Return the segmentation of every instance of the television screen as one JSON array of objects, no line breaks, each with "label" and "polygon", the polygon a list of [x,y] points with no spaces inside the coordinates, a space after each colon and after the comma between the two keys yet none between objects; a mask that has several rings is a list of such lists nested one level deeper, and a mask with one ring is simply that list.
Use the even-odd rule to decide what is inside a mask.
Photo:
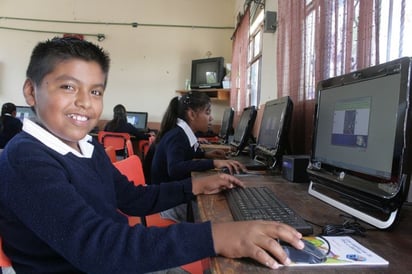
[{"label": "television screen", "polygon": [[147,127],[148,113],[146,112],[139,112],[127,111],[126,115],[127,117],[127,121],[132,124],[135,128],[145,130]]},{"label": "television screen", "polygon": [[192,60],[191,75],[191,89],[210,88],[220,88],[224,77],[224,57],[215,57],[217,58],[212,58]]},{"label": "television screen", "polygon": [[249,140],[251,136],[252,130],[253,129],[256,118],[257,112],[255,106],[245,107],[244,109],[241,116],[234,133],[233,140],[230,144],[231,146],[235,148],[235,154],[238,155],[245,147],[248,143]]},{"label": "television screen", "polygon": [[266,162],[271,159],[271,168],[274,168],[276,164],[279,164],[284,153],[289,150],[288,134],[292,116],[293,106],[292,100],[287,96],[278,99],[267,101],[264,108],[255,150],[256,157],[260,157],[266,159]]},{"label": "television screen", "polygon": [[411,164],[410,160],[411,124],[410,115],[411,89],[410,82],[411,58],[403,58],[394,61],[319,82],[317,89],[317,103],[311,160],[307,170],[311,181],[309,193],[368,223],[382,229],[390,227],[394,222],[409,186]]},{"label": "television screen", "polygon": [[234,109],[230,107],[225,109],[222,120],[220,132],[219,132],[218,136],[222,139],[223,143],[227,143],[228,141],[229,135],[232,135],[233,133],[233,127]]},{"label": "television screen", "polygon": [[16,118],[20,119],[23,123],[24,118],[31,118],[35,117],[35,114],[30,106],[16,106]]}]

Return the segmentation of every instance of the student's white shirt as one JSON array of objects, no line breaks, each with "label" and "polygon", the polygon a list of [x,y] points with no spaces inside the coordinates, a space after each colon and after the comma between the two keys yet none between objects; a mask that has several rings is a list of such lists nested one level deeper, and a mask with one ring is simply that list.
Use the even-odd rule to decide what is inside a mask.
[{"label": "student's white shirt", "polygon": [[54,150],[62,155],[65,155],[71,152],[78,157],[83,158],[91,158],[94,148],[95,147],[90,142],[93,136],[87,135],[82,139],[78,142],[79,147],[82,153],[80,153],[63,142],[62,141],[39,125],[27,118],[24,118],[23,123],[23,130],[37,139],[48,147]]}]

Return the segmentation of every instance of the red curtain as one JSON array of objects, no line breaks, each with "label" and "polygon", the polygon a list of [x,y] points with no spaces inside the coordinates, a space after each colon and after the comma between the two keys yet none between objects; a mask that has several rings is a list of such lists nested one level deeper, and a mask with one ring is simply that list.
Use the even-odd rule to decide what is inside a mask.
[{"label": "red curtain", "polygon": [[234,123],[236,124],[238,119],[244,108],[246,103],[245,97],[247,86],[247,74],[248,54],[249,32],[250,19],[249,18],[249,9],[247,9],[240,20],[233,36],[232,55],[231,85],[231,89],[230,104],[235,110],[235,119]]},{"label": "red curtain", "polygon": [[379,15],[377,11],[378,0],[349,0],[345,1],[335,0],[315,0],[311,1],[291,0],[278,0],[278,28],[277,61],[278,97],[289,95],[294,103],[293,117],[290,132],[290,141],[293,154],[310,153],[312,145],[313,120],[315,109],[315,99],[316,83],[321,80],[347,73],[354,70],[378,64],[378,33],[376,24],[379,20]]}]

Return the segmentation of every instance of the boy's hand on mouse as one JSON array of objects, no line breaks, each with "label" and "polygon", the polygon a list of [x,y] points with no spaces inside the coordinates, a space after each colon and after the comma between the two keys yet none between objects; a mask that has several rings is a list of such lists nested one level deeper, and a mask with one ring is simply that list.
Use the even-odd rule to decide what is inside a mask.
[{"label": "boy's hand on mouse", "polygon": [[293,228],[285,224],[276,222],[262,221],[248,221],[245,222],[213,223],[212,228],[213,240],[216,253],[229,258],[237,258],[248,257],[253,259],[270,268],[275,269],[279,267],[279,264],[289,265],[291,262],[282,248],[279,244],[278,239],[287,242],[298,249],[302,249],[305,244],[301,241],[302,235]]},{"label": "boy's hand on mouse", "polygon": [[194,195],[203,194],[214,194],[226,189],[230,189],[236,186],[244,187],[244,183],[232,175],[226,174],[220,173],[222,174],[217,174],[209,176],[204,176],[192,178],[192,191]]},{"label": "boy's hand on mouse", "polygon": [[214,167],[220,169],[227,168],[230,174],[241,173],[241,171],[246,172],[247,172],[247,170],[245,166],[239,162],[234,160],[214,160],[213,163],[214,163]]}]

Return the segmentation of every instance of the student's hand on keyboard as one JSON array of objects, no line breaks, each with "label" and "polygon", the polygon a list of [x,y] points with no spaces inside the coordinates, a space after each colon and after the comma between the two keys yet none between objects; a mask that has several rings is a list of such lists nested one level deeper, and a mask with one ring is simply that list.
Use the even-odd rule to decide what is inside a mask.
[{"label": "student's hand on keyboard", "polygon": [[303,249],[304,243],[301,241],[302,235],[293,228],[287,225],[278,222],[258,221],[248,221],[246,222],[239,222],[217,223],[212,223],[212,233],[215,250],[217,254],[230,258],[237,258],[248,257],[253,259],[270,268],[275,269],[279,267],[279,264],[288,265],[292,263],[280,245],[278,239],[288,243],[298,249]]},{"label": "student's hand on keyboard", "polygon": [[247,168],[242,164],[239,162],[235,160],[214,160],[213,162],[215,168],[223,170],[227,170],[227,171],[223,173],[234,174],[246,173],[247,172]]},{"label": "student's hand on keyboard", "polygon": [[215,175],[196,177],[192,178],[192,191],[194,195],[203,194],[214,194],[226,189],[230,189],[236,187],[234,186],[244,187],[244,183],[235,177],[231,175],[227,174],[215,174]]},{"label": "student's hand on keyboard", "polygon": [[217,149],[215,150],[206,151],[205,154],[205,158],[214,159],[226,159],[226,153],[225,151],[220,149]]}]

